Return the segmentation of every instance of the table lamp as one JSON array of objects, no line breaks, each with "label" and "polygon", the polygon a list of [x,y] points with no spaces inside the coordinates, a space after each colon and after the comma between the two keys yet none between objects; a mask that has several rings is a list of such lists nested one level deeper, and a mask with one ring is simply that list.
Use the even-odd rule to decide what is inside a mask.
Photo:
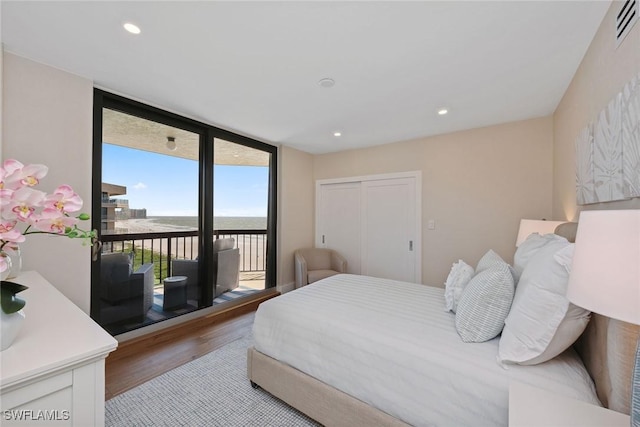
[{"label": "table lamp", "polygon": [[519,230],[516,242],[516,248],[531,234],[536,233],[543,235],[545,234],[554,233],[557,226],[567,221],[553,221],[541,220],[521,219],[520,224]]},{"label": "table lamp", "polygon": [[[581,211],[577,232],[575,248],[567,291],[567,298],[576,305],[611,318],[634,324],[640,324],[640,210],[612,210],[608,211]],[[635,363],[631,383],[631,426],[640,427],[640,340],[636,352]]]}]

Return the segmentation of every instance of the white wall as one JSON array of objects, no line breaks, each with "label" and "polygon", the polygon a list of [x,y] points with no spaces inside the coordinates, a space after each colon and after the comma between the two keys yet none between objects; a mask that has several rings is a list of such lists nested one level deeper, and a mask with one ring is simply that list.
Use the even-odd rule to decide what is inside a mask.
[{"label": "white wall", "polygon": [[280,231],[279,236],[278,284],[281,291],[294,289],[290,286],[294,283],[294,263],[293,254],[296,249],[306,247],[313,247],[315,193],[313,175],[313,155],[287,147],[280,146],[279,179],[279,209],[278,218]]},{"label": "white wall", "polygon": [[[2,138],[2,155],[3,159],[14,158],[25,164],[38,163],[47,165],[50,171],[37,188],[49,192],[62,184],[71,185],[84,201],[84,212],[91,212],[91,191],[93,82],[83,78],[4,52]],[[32,235],[21,245],[24,270],[37,270],[67,297],[88,314],[90,308],[90,248],[81,245],[81,241],[56,236]]]}]

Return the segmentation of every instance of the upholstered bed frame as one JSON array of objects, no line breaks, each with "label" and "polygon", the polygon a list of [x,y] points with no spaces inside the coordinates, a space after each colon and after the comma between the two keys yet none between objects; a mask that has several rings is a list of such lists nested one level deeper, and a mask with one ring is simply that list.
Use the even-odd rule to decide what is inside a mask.
[{"label": "upholstered bed frame", "polygon": [[[248,349],[248,376],[253,385],[258,386],[324,425],[333,426],[407,426],[403,422],[298,370],[256,351],[253,347]],[[640,336],[640,327],[604,317],[593,313],[592,318],[587,328],[575,346],[595,384],[598,396],[604,406],[617,411],[629,414],[630,404],[631,374],[633,367],[636,344]],[[556,228],[556,233],[567,238],[570,242],[574,242],[578,223],[565,223]]]}]

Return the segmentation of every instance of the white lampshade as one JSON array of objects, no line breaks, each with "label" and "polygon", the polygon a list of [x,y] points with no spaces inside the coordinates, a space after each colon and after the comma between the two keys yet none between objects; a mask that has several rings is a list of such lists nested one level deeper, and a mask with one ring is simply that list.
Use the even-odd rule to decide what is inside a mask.
[{"label": "white lampshade", "polygon": [[571,272],[567,290],[567,298],[576,305],[608,317],[635,324],[640,324],[640,210],[611,210],[609,211],[584,211],[580,215]]},{"label": "white lampshade", "polygon": [[541,220],[521,219],[520,226],[516,242],[516,247],[518,247],[530,234],[537,233],[542,235],[546,234],[553,233],[558,225],[565,223],[567,221],[553,221]]}]

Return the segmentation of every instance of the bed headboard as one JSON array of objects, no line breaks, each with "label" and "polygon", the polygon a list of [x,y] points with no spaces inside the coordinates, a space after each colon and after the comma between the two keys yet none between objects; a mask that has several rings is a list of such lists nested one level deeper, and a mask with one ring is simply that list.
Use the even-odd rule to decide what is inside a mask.
[{"label": "bed headboard", "polygon": [[[598,396],[604,406],[613,410],[630,414],[630,403],[631,381],[637,343],[640,338],[640,326],[627,323],[593,313],[591,319],[586,329],[574,346],[584,363],[595,384]],[[556,228],[555,233],[567,238],[570,242],[574,242],[577,229],[577,223],[563,223]]]}]

